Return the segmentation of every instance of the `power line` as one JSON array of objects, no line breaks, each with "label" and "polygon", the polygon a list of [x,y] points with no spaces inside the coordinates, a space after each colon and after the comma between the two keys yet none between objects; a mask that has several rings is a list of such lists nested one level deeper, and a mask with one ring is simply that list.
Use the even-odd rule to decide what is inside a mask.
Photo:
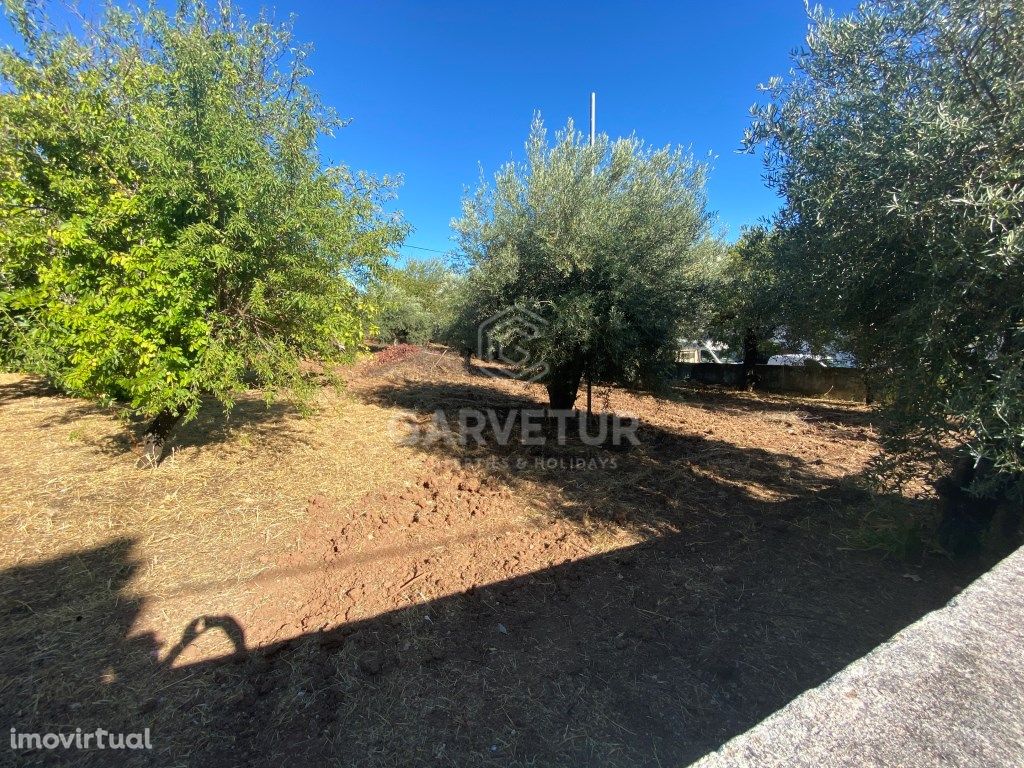
[{"label": "power line", "polygon": [[401,248],[407,248],[437,253],[444,254],[448,252],[445,251],[429,248],[418,246],[404,244],[398,247]]}]

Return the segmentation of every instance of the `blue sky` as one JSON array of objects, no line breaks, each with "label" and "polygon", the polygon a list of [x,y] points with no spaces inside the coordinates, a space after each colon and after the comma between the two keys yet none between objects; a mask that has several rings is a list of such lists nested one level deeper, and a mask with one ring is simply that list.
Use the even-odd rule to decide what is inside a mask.
[{"label": "blue sky", "polygon": [[[808,22],[802,0],[739,0],[735,2],[456,2],[280,0],[268,4],[243,0],[242,7],[253,13],[262,5],[273,6],[279,19],[296,14],[296,39],[314,43],[312,85],[352,124],[322,145],[325,159],[379,174],[403,174],[404,182],[395,205],[415,228],[406,243],[439,251],[452,249],[450,219],[458,215],[463,188],[476,185],[481,164],[488,176],[509,159],[520,156],[533,112],[539,109],[550,129],[561,127],[570,116],[585,130],[589,122],[589,92],[598,93],[598,130],[615,137],[634,133],[654,145],[679,144],[690,148],[699,159],[713,154],[708,203],[729,237],[777,209],[779,200],[763,184],[760,158],[736,153],[758,83],[789,70],[789,52],[803,42]],[[824,3],[841,13],[853,9],[853,0]],[[436,254],[409,248],[402,252],[406,257],[428,257]],[[0,40],[9,40],[8,29],[2,29]]]}]

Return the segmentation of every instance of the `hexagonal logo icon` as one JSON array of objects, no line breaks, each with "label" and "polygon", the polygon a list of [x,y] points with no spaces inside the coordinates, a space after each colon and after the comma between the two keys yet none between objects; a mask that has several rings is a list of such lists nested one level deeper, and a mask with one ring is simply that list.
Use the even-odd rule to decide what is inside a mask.
[{"label": "hexagonal logo icon", "polygon": [[550,369],[546,361],[533,359],[530,350],[522,343],[541,337],[547,322],[544,318],[522,307],[512,306],[488,318],[479,325],[477,356],[483,361],[502,364],[500,368],[482,367],[483,373],[498,378],[514,378],[530,382],[536,381],[546,375]]}]

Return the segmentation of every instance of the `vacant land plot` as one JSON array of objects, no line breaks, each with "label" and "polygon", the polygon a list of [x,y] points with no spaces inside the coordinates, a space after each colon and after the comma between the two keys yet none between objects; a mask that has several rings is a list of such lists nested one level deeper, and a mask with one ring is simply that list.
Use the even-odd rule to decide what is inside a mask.
[{"label": "vacant land plot", "polygon": [[[900,521],[927,518],[927,500],[870,495],[859,481],[876,448],[871,413],[865,407],[680,388],[655,396],[616,389],[595,391],[597,408],[640,416],[639,445],[602,450],[571,441],[565,446],[398,444],[409,424],[431,424],[438,409],[493,408],[499,413],[543,402],[541,387],[491,377],[444,352],[395,348],[346,371],[344,388],[323,387],[312,417],[245,398],[226,421],[212,409],[180,431],[171,454],[156,471],[135,470],[132,452],[137,429],[109,412],[49,392],[36,380],[15,376],[0,378],[0,497],[5,537],[0,563],[1,721],[23,732],[103,728],[114,731],[151,730],[153,751],[131,755],[139,763],[273,765],[339,761],[347,765],[679,765],[717,746],[956,594],[986,563],[955,564],[913,546]],[[106,764],[112,754],[93,751],[74,760]],[[27,763],[54,758],[45,752],[22,755]]]}]

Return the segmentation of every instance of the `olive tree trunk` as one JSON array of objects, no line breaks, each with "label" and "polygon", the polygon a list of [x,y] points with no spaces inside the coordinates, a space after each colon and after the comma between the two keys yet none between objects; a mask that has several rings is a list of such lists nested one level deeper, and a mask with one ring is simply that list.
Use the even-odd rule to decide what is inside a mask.
[{"label": "olive tree trunk", "polygon": [[759,356],[759,340],[755,331],[751,328],[747,328],[744,335],[743,344],[743,352],[740,387],[751,392],[756,386],[757,382],[756,367]]},{"label": "olive tree trunk", "polygon": [[971,554],[981,546],[981,540],[994,515],[997,504],[995,499],[976,496],[968,491],[972,483],[991,468],[991,462],[984,460],[977,462],[972,456],[960,456],[950,474],[938,480],[934,485],[938,495],[941,518],[938,530],[938,538],[941,546],[956,557]]},{"label": "olive tree trunk", "polygon": [[583,362],[573,362],[551,370],[547,377],[546,388],[548,392],[550,408],[554,410],[566,410],[573,409],[583,375]]}]

